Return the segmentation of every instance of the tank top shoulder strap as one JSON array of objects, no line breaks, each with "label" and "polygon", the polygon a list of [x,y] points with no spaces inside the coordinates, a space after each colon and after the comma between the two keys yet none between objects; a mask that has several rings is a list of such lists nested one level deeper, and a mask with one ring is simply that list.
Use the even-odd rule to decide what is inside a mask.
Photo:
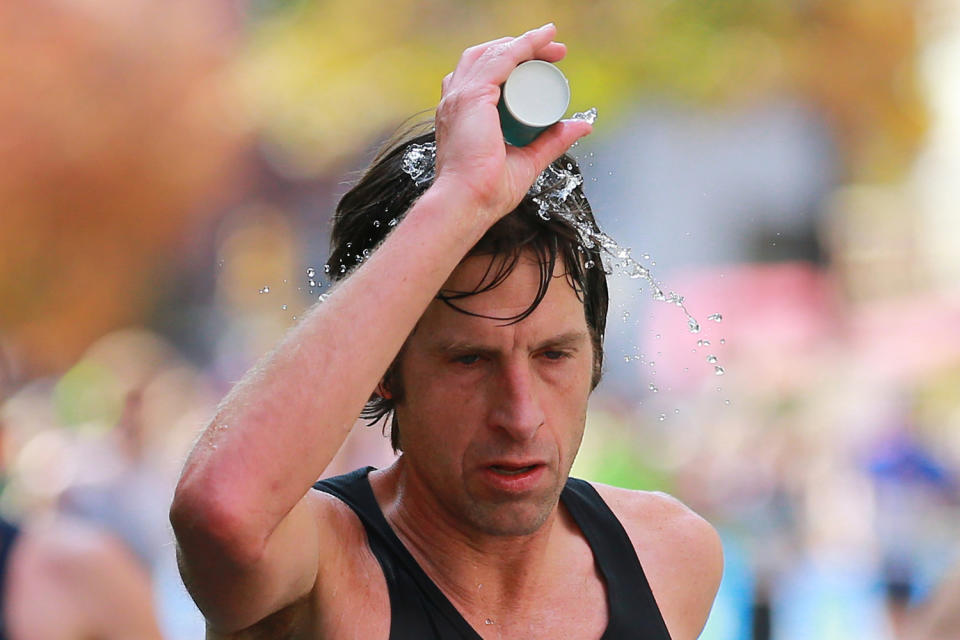
[{"label": "tank top shoulder strap", "polygon": [[590,483],[576,478],[569,478],[561,496],[564,504],[588,541],[599,569],[606,582],[609,608],[609,624],[601,640],[669,640],[670,636],[633,545],[619,520]]},{"label": "tank top shoulder strap", "polygon": [[419,565],[399,539],[383,515],[369,482],[368,475],[375,468],[365,467],[343,475],[318,481],[313,485],[314,489],[333,495],[351,508],[363,524],[371,551],[378,560],[387,581],[391,608],[391,623],[390,640],[445,640],[449,639],[482,640]]}]

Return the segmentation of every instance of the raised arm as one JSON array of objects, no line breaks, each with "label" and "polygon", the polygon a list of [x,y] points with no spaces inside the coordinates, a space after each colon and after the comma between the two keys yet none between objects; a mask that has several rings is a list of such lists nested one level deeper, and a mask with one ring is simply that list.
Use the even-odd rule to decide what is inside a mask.
[{"label": "raised arm", "polygon": [[190,455],[177,488],[171,511],[184,581],[213,628],[224,633],[243,629],[319,587],[333,586],[337,556],[337,520],[328,502],[307,491],[340,447],[366,401],[419,318],[455,266],[494,222],[514,208],[543,168],[591,129],[586,122],[568,121],[557,124],[526,148],[507,147],[502,139],[496,107],[500,86],[517,63],[536,58],[555,62],[565,55],[564,45],[554,42],[555,28],[551,24],[516,38],[505,38],[465,50],[455,71],[445,78],[437,117],[437,178],[376,252],[332,292],[327,301],[311,309],[297,326],[230,391]]}]

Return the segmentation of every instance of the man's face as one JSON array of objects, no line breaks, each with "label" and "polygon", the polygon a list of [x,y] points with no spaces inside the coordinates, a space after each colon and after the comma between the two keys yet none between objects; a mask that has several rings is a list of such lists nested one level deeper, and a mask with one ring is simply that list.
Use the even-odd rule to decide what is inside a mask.
[{"label": "man's face", "polygon": [[[494,535],[526,535],[538,529],[555,507],[582,438],[593,363],[592,346],[582,304],[567,281],[559,264],[542,303],[523,321],[505,326],[504,321],[466,315],[436,300],[427,309],[407,343],[399,370],[405,393],[395,409],[401,426],[403,454],[415,488],[423,489],[444,514],[476,531]],[[457,301],[458,306],[476,314],[502,318],[522,313],[535,298],[540,270],[530,256],[524,256],[506,280],[491,290]],[[491,263],[488,255],[466,258],[451,275],[443,289],[459,291],[475,290]]]}]

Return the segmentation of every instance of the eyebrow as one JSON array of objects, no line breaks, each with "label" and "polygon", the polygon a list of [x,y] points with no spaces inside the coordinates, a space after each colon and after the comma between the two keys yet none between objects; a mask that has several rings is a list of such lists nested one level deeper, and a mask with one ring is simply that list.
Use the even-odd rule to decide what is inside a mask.
[{"label": "eyebrow", "polygon": [[[474,353],[489,355],[497,353],[499,349],[467,340],[452,340],[437,343],[431,350],[438,353],[449,354]],[[532,351],[540,351],[546,349],[575,348],[589,339],[587,331],[575,330],[547,338],[533,346]]]}]

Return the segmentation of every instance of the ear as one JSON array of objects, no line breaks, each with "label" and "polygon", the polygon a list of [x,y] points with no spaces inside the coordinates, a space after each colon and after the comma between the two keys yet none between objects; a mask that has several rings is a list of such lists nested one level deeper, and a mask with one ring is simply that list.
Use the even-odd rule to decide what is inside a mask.
[{"label": "ear", "polygon": [[383,379],[381,379],[376,388],[376,393],[383,398],[388,400],[392,398],[392,393],[391,393]]}]

